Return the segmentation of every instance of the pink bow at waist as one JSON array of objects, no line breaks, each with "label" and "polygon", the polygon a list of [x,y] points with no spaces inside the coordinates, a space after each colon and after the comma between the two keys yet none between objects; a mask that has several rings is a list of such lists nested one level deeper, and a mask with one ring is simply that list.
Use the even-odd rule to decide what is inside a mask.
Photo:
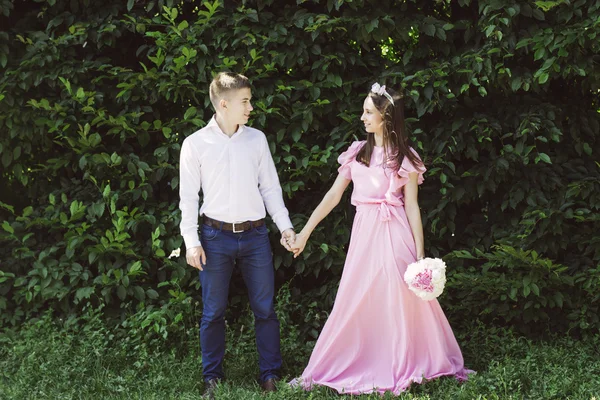
[{"label": "pink bow at waist", "polygon": [[390,221],[392,215],[396,216],[397,218],[401,218],[398,210],[403,204],[391,204],[386,201],[388,200],[383,200],[380,202],[365,203],[357,205],[356,209],[359,211],[373,208],[378,206],[379,210],[380,220],[384,222]]}]

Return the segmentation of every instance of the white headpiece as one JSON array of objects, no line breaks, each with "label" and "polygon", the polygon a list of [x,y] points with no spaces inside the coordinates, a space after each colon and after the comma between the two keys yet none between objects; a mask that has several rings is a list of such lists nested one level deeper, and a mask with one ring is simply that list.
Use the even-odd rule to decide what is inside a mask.
[{"label": "white headpiece", "polygon": [[371,92],[372,92],[381,96],[385,96],[390,102],[394,106],[394,102],[392,97],[386,90],[386,86],[384,85],[382,86],[378,83],[374,83],[371,88]]}]

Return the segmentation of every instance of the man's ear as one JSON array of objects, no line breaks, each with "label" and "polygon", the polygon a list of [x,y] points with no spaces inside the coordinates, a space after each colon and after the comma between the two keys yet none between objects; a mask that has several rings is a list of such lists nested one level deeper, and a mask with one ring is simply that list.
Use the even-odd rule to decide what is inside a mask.
[{"label": "man's ear", "polygon": [[221,99],[219,102],[219,104],[220,108],[225,109],[227,108],[227,101],[225,99]]}]

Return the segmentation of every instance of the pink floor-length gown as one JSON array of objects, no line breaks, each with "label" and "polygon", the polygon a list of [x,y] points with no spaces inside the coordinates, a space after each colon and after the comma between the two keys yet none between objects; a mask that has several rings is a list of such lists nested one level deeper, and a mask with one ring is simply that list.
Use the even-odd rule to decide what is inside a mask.
[{"label": "pink floor-length gown", "polygon": [[359,163],[354,157],[365,141],[356,141],[339,158],[339,173],[354,182],[352,202],[356,210],[348,253],[333,309],[319,337],[303,375],[290,383],[309,389],[314,385],[325,385],[345,394],[363,394],[390,391],[397,395],[408,388],[411,383],[448,375],[464,381],[472,371],[465,369],[462,354],[447,320],[437,301],[423,301],[409,290],[403,279],[407,265],[416,260],[415,241],[404,209],[402,188],[408,181],[409,172],[417,172],[419,185],[423,182],[424,167],[415,168],[406,157],[398,171],[383,167],[383,148],[375,147],[369,167]]}]

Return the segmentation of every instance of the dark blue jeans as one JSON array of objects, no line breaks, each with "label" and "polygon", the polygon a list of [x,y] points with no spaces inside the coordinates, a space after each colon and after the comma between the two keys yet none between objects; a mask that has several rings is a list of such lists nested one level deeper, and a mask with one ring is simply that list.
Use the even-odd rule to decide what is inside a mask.
[{"label": "dark blue jeans", "polygon": [[222,364],[225,351],[225,326],[224,315],[227,304],[230,279],[235,264],[239,267],[248,290],[250,303],[255,319],[256,342],[259,355],[260,380],[264,381],[270,378],[279,377],[282,363],[280,349],[280,333],[279,322],[274,310],[274,272],[271,247],[266,226],[262,226],[240,233],[234,233],[202,224],[201,233],[201,240],[206,256],[206,264],[199,273],[202,290],[203,310],[200,327],[200,341],[202,353],[203,373],[205,381],[216,378],[224,378]]}]

